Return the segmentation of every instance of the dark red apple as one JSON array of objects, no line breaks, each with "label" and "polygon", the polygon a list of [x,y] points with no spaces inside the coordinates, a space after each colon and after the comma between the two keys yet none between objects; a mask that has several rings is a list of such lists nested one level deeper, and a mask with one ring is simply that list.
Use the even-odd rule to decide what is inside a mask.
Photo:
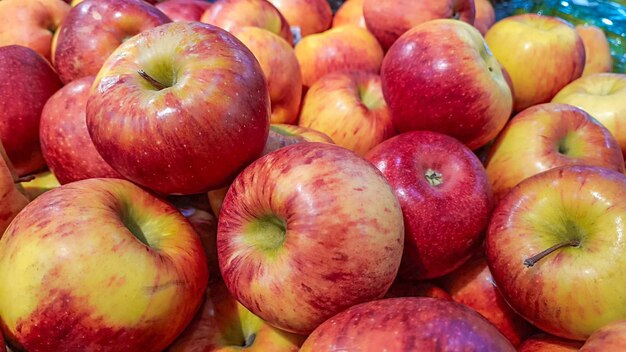
[{"label": "dark red apple", "polygon": [[447,300],[452,300],[451,296],[443,289],[430,282],[424,281],[395,281],[386,293],[385,298],[406,297],[429,297]]},{"label": "dark red apple", "polygon": [[203,0],[167,0],[157,4],[156,7],[166,15],[173,21],[200,21],[200,19],[206,10],[211,6],[210,2]]},{"label": "dark red apple", "polygon": [[582,342],[578,341],[569,340],[543,333],[539,333],[528,338],[518,347],[518,352],[577,352],[583,344]]}]

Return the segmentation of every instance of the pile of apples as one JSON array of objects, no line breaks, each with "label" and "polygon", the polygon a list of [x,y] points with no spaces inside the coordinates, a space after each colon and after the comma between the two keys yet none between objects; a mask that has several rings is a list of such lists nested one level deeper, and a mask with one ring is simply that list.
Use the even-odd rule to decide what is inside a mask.
[{"label": "pile of apples", "polygon": [[576,27],[559,18],[527,13],[497,20],[488,0],[348,0],[333,14],[327,0],[167,0],[162,2],[133,0],[1,0],[0,5],[0,277],[0,350],[39,352],[60,351],[368,351],[626,351],[626,149],[626,74],[613,72],[609,46],[602,30],[592,26]]}]

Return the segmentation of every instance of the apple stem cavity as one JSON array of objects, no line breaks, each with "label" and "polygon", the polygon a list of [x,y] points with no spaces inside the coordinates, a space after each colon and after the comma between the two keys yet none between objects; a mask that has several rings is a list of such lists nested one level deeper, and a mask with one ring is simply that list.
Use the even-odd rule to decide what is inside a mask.
[{"label": "apple stem cavity", "polygon": [[34,175],[26,175],[24,176],[19,177],[13,182],[16,184],[20,183],[29,182],[35,179],[37,177]]},{"label": "apple stem cavity", "polygon": [[425,173],[424,175],[426,179],[431,186],[438,186],[442,184],[443,182],[443,175],[440,173],[431,169],[428,169]]},{"label": "apple stem cavity", "polygon": [[138,74],[147,81],[155,88],[158,90],[162,90],[168,87],[166,86],[155,79],[146,73],[144,70],[140,69],[139,71],[138,69]]},{"label": "apple stem cavity", "polygon": [[528,268],[532,267],[540,260],[557,250],[561,248],[570,246],[573,247],[578,247],[580,244],[580,240],[569,240],[571,241],[562,242],[555,245],[531,257],[524,260],[524,265]]},{"label": "apple stem cavity", "polygon": [[243,347],[242,345],[242,347],[246,348],[251,347],[254,342],[256,338],[256,334],[252,334],[246,337]]}]

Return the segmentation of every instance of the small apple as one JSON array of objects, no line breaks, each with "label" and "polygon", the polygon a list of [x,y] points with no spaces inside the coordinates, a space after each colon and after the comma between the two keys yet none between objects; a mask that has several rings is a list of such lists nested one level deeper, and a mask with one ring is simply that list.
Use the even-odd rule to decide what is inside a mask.
[{"label": "small apple", "polygon": [[610,47],[604,31],[599,27],[591,25],[580,25],[575,27],[575,28],[584,43],[586,59],[582,76],[596,73],[611,72],[613,65]]},{"label": "small apple", "polygon": [[579,351],[580,352],[595,352],[618,351],[626,351],[626,320],[620,320],[606,325],[595,331],[586,341]]},{"label": "small apple", "polygon": [[331,8],[327,0],[269,0],[281,13],[285,18],[291,27],[300,33],[301,37],[325,31],[331,26],[333,16]]},{"label": "small apple", "polygon": [[540,333],[527,338],[518,348],[517,352],[578,352],[583,343],[579,341],[568,340],[543,333]]},{"label": "small apple", "polygon": [[353,25],[358,26],[362,28],[367,29],[367,28],[363,14],[363,6],[364,0],[351,0],[343,3],[339,8],[335,14],[333,19],[332,28],[337,27],[345,25]]},{"label": "small apple", "polygon": [[473,24],[480,32],[484,36],[487,32],[490,27],[496,22],[496,17],[495,12],[493,6],[489,0],[474,0],[475,4],[475,8],[476,14],[475,19]]},{"label": "small apple", "polygon": [[155,5],[156,7],[173,21],[199,21],[204,13],[211,5],[211,3],[205,0],[166,0]]}]

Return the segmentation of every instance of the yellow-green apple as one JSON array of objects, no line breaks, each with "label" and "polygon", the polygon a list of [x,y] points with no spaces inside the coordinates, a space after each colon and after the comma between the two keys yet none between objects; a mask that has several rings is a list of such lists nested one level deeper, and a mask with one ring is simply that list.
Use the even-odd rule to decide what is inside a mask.
[{"label": "yellow-green apple", "polygon": [[486,261],[482,256],[472,260],[440,280],[442,286],[451,296],[453,300],[475,310],[492,323],[514,346],[518,346],[534,331],[534,327],[512,310],[498,291],[488,267]]},{"label": "yellow-green apple", "polygon": [[480,33],[476,28],[464,22],[456,20],[445,19],[430,21],[417,26],[407,32],[395,42],[386,55],[381,68],[382,86],[385,99],[390,108],[394,125],[400,133],[415,130],[429,130],[449,135],[461,141],[471,149],[477,149],[492,140],[504,126],[511,113],[513,101],[511,92],[499,64],[486,45]]},{"label": "yellow-green apple", "polygon": [[324,32],[305,37],[295,46],[295,53],[301,68],[303,84],[306,88],[312,86],[321,77],[331,72],[350,71],[364,71],[378,74],[382,63],[384,54],[375,37],[365,29],[351,25],[328,29]]},{"label": "yellow-green apple", "polygon": [[360,304],[347,309],[326,321],[313,331],[303,344],[300,352],[335,351],[349,351],[372,352],[376,351],[397,352],[414,351],[419,352],[444,351],[512,352],[516,350],[497,329],[477,313],[459,303],[432,298],[390,298]]},{"label": "yellow-green apple", "polygon": [[285,18],[292,29],[302,37],[321,32],[327,30],[331,25],[333,17],[332,11],[328,0],[267,0],[271,3],[278,9]]},{"label": "yellow-green apple", "polygon": [[405,241],[402,263],[398,276],[403,279],[429,279],[442,276],[458,268],[470,259],[480,248],[493,206],[492,194],[488,178],[480,161],[472,151],[454,138],[438,133],[426,131],[413,131],[396,136],[382,143],[366,154],[366,158],[384,174],[399,200],[404,217]]},{"label": "yellow-green apple", "polygon": [[608,72],[612,72],[613,64],[609,43],[603,30],[597,26],[589,25],[579,25],[575,27],[575,29],[582,40],[584,45],[586,59],[582,76],[597,73]]},{"label": "yellow-green apple", "polygon": [[624,160],[619,145],[609,131],[583,110],[567,104],[547,103],[531,107],[521,112],[512,118],[490,149],[486,164],[486,170],[492,185],[496,200],[500,199],[512,188],[524,179],[544,171],[564,165],[593,165],[607,167],[620,172],[624,172]]},{"label": "yellow-green apple", "polygon": [[51,47],[53,36],[70,9],[70,6],[61,0],[4,0],[0,2],[0,46],[13,45],[19,45],[28,47],[32,49],[42,56],[49,60],[51,59]]},{"label": "yellow-green apple", "polygon": [[504,18],[497,22],[490,28],[485,36],[485,40],[497,60],[506,70],[510,76],[513,84],[514,102],[514,111],[520,111],[530,106],[550,101],[558,91],[570,82],[580,77],[583,71],[585,63],[585,48],[582,40],[575,30],[573,25],[560,18],[535,14],[522,14]]},{"label": "yellow-green apple", "polygon": [[351,72],[338,72],[327,74],[315,82],[306,93],[303,104],[298,124],[325,133],[338,145],[354,151],[358,154],[363,155],[371,149],[385,140],[395,135],[395,131],[389,110],[382,93],[380,76],[373,73],[355,71]]},{"label": "yellow-green apple", "polygon": [[235,298],[253,313],[277,328],[300,334],[307,334],[328,318],[353,305],[382,297],[391,285],[398,271],[403,247],[403,224],[400,206],[384,176],[370,163],[347,149],[331,144],[308,142],[284,147],[257,160],[241,172],[230,186],[223,203],[219,217],[217,241],[220,270],[228,288]]},{"label": "yellow-green apple", "polygon": [[0,81],[0,138],[10,160],[20,176],[36,172],[45,167],[45,161],[41,152],[39,134],[39,127],[41,114],[46,101],[58,90],[62,87],[62,83],[48,62],[40,55],[29,48],[17,45],[0,47],[0,77],[4,77]]},{"label": "yellow-green apple", "polygon": [[87,179],[67,184],[43,194],[22,210],[9,226],[0,241],[0,312],[2,329],[11,348],[30,351],[161,351],[177,337],[191,320],[202,302],[208,279],[206,260],[199,238],[191,226],[176,209],[128,181],[116,179]]},{"label": "yellow-green apple", "polygon": [[425,281],[408,281],[396,280],[389,289],[385,295],[384,298],[409,297],[429,297],[452,301],[451,296],[444,290],[431,282]]},{"label": "yellow-green apple", "polygon": [[584,110],[605,126],[612,134],[615,138],[620,146],[623,154],[626,156],[626,74],[599,73],[582,77],[572,82],[565,87],[553,98],[552,102],[570,104],[578,107]]},{"label": "yellow-green apple", "polygon": [[233,297],[222,282],[217,282],[210,285],[207,291],[205,301],[192,322],[170,347],[167,352],[235,352],[243,350],[253,352],[297,352],[305,337],[282,331],[268,324],[253,314],[237,301]]},{"label": "yellow-green apple", "polygon": [[67,84],[72,81],[86,76],[97,75],[100,69],[107,58],[120,44],[137,34],[146,30],[171,21],[167,16],[153,6],[141,0],[85,0],[75,7],[73,7],[60,27],[55,42],[53,61],[55,67],[62,81]]},{"label": "yellow-green apple", "polygon": [[205,0],[166,0],[155,5],[156,7],[173,21],[199,21],[204,13],[211,5],[211,3]]},{"label": "yellow-green apple", "polygon": [[391,46],[399,37],[412,28],[420,24],[436,19],[454,19],[473,24],[475,19],[475,9],[474,0],[440,0],[436,1],[428,0],[365,0],[363,6],[363,13],[367,27],[376,37],[385,50],[389,49]]},{"label": "yellow-green apple", "polygon": [[626,278],[626,272],[622,269],[626,262],[623,252],[622,236],[626,228],[623,219],[626,215],[626,175],[603,167],[574,165],[549,170],[526,179],[508,193],[497,206],[490,221],[486,242],[486,255],[489,267],[497,286],[505,299],[516,312],[541,330],[560,337],[584,341],[591,333],[610,322],[626,318],[626,310],[622,304],[626,291],[626,286],[614,284]]},{"label": "yellow-green apple", "polygon": [[564,339],[543,333],[539,333],[528,338],[518,347],[518,352],[577,352],[582,345],[583,342]]},{"label": "yellow-green apple", "polygon": [[145,31],[123,43],[107,60],[96,78],[87,105],[87,126],[95,146],[106,162],[122,175],[135,183],[165,194],[196,194],[224,186],[247,164],[259,156],[265,144],[269,127],[270,107],[269,96],[261,67],[250,50],[231,34],[215,26],[197,22],[173,22]]},{"label": "yellow-green apple", "polygon": [[47,101],[42,112],[40,123],[40,139],[42,152],[47,164],[58,180],[62,184],[89,178],[121,178],[120,174],[111,168],[102,158],[95,148],[87,130],[85,111],[90,89],[96,77],[88,76],[71,82],[58,91]]},{"label": "yellow-green apple", "polygon": [[578,352],[596,352],[619,351],[626,351],[626,320],[618,320],[620,321],[613,322],[604,326],[592,333],[590,337],[588,338]]},{"label": "yellow-green apple", "polygon": [[217,0],[212,5],[201,17],[202,22],[214,25],[231,32],[234,28],[247,26],[258,27],[269,31],[281,37],[291,44],[293,42],[293,38],[289,24],[280,12],[269,2],[265,0]]},{"label": "yellow-green apple", "polygon": [[496,22],[496,18],[495,11],[492,4],[491,4],[490,0],[474,0],[475,4],[475,13],[476,11],[475,19],[473,25],[479,30],[482,35],[485,35],[490,27]]},{"label": "yellow-green apple", "polygon": [[337,27],[345,25],[353,25],[358,26],[365,29],[367,28],[363,14],[363,6],[364,0],[350,0],[343,3],[334,15],[333,20],[332,27]]},{"label": "yellow-green apple", "polygon": [[267,81],[271,104],[271,123],[279,123],[292,124],[297,122],[302,96],[302,79],[299,64],[294,52],[293,47],[282,38],[266,30],[256,27],[237,27],[230,31],[251,50],[260,64]]},{"label": "yellow-green apple", "polygon": [[[17,214],[29,203],[29,199],[20,184],[22,181],[18,176],[1,143],[0,144],[0,237]],[[5,345],[0,340],[0,347]]]},{"label": "yellow-green apple", "polygon": [[22,182],[21,185],[24,192],[29,200],[33,200],[42,194],[52,189],[59,187],[60,185],[54,174],[51,171],[47,170],[42,172],[35,174],[33,179],[27,182]]}]

